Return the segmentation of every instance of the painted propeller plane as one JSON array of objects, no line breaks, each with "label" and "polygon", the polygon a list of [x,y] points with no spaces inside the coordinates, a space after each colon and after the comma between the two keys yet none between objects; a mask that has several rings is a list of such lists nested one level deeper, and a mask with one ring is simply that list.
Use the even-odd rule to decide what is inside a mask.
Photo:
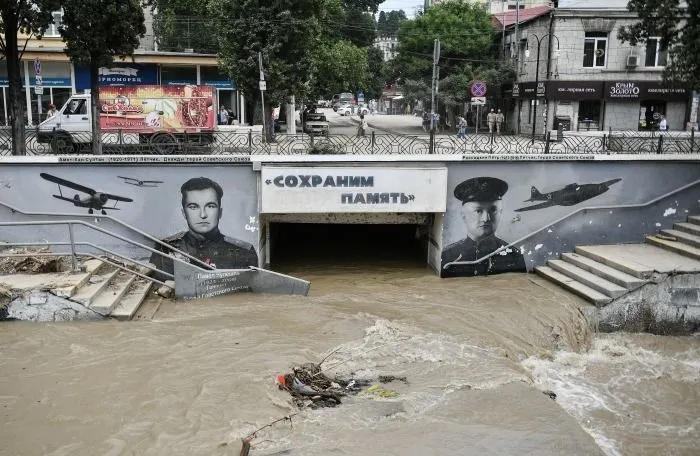
[{"label": "painted propeller plane", "polygon": [[[58,184],[59,195],[51,195],[55,198],[72,203],[76,207],[88,208],[88,213],[93,214],[95,210],[100,210],[102,215],[107,215],[106,210],[121,210],[115,206],[120,202],[133,202],[133,199],[104,192],[99,192],[89,187],[45,173],[40,173],[41,177],[46,180]],[[84,196],[77,193],[71,198],[64,196],[61,190],[61,186],[86,194]],[[104,206],[111,200],[115,202],[113,206]]]}]

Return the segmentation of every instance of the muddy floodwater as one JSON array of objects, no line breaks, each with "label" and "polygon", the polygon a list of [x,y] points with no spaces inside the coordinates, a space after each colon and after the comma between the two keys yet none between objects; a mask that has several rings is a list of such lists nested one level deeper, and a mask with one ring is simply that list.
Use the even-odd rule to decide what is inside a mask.
[{"label": "muddy floodwater", "polygon": [[[0,455],[238,455],[236,441],[271,422],[297,412],[290,421],[282,421],[257,433],[250,455],[636,455],[697,455],[700,444],[700,337],[662,337],[646,335],[597,335],[589,330],[578,307],[585,304],[532,275],[513,274],[465,279],[440,279],[422,266],[389,263],[368,267],[332,264],[284,270],[312,282],[310,297],[241,294],[196,302],[164,302],[151,321],[42,324],[9,321],[0,327]],[[327,374],[372,379],[380,375],[406,376],[408,381],[382,385],[398,393],[397,397],[348,396],[339,407],[297,410],[288,393],[277,389],[274,378],[296,364],[319,361],[334,352],[323,364]]]}]

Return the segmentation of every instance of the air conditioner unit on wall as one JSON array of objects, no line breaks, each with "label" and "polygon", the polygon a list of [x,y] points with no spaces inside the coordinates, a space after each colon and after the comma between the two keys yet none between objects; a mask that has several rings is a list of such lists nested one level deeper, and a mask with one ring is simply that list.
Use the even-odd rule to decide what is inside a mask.
[{"label": "air conditioner unit on wall", "polygon": [[633,67],[637,67],[639,58],[637,55],[628,55],[627,58],[626,65],[631,68]]}]

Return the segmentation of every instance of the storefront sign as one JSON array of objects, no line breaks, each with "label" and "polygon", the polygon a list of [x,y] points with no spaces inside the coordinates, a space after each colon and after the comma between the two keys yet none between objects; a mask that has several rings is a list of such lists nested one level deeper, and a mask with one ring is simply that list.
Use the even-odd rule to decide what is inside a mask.
[{"label": "storefront sign", "polygon": [[[70,78],[43,77],[42,78],[42,87],[71,87],[71,82]],[[8,86],[9,82],[7,78],[0,78],[0,86]],[[30,86],[36,86],[36,77],[30,77]],[[24,78],[21,78],[22,86],[24,86]]]},{"label": "storefront sign", "polygon": [[603,98],[603,93],[604,85],[603,81],[550,81],[547,85],[547,96],[549,99],[566,101],[587,100],[598,100]]},{"label": "storefront sign", "polygon": [[[158,84],[158,70],[156,65],[140,64],[123,64],[115,63],[107,67],[99,67],[98,74],[99,85],[104,86],[143,85],[151,85]],[[90,75],[89,68],[81,66],[76,66],[75,72],[76,84],[76,89],[79,91],[90,88]]]},{"label": "storefront sign", "polygon": [[522,82],[518,83],[514,83],[512,90],[512,98],[526,98],[545,97],[547,84],[546,82],[538,82],[536,85],[535,82]]},{"label": "storefront sign", "polygon": [[682,101],[688,101],[690,94],[685,88],[677,87],[669,87],[660,82],[654,81],[609,81],[605,83],[605,98],[609,100],[620,100],[624,101],[645,100]]},{"label": "storefront sign", "polygon": [[218,89],[236,89],[236,85],[233,81],[227,80],[203,80],[202,85],[212,86]]},{"label": "storefront sign", "polygon": [[262,183],[261,204],[263,213],[361,213],[394,212],[405,213],[428,212],[446,212],[447,169],[443,167],[429,168],[349,167],[285,167],[263,166],[261,174]]}]

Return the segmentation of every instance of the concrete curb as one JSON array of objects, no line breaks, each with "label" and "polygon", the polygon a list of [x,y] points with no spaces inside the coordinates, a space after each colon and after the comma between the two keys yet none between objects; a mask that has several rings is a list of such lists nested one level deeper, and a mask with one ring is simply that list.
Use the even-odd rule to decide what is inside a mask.
[{"label": "concrete curb", "polygon": [[[390,134],[398,135],[403,136],[409,136],[407,137],[413,136],[418,137],[422,135],[418,133],[405,134],[403,133],[397,133],[384,127],[380,127],[372,123],[368,119],[367,123],[368,127]],[[350,117],[354,123],[359,124],[359,117],[355,116]]]}]

